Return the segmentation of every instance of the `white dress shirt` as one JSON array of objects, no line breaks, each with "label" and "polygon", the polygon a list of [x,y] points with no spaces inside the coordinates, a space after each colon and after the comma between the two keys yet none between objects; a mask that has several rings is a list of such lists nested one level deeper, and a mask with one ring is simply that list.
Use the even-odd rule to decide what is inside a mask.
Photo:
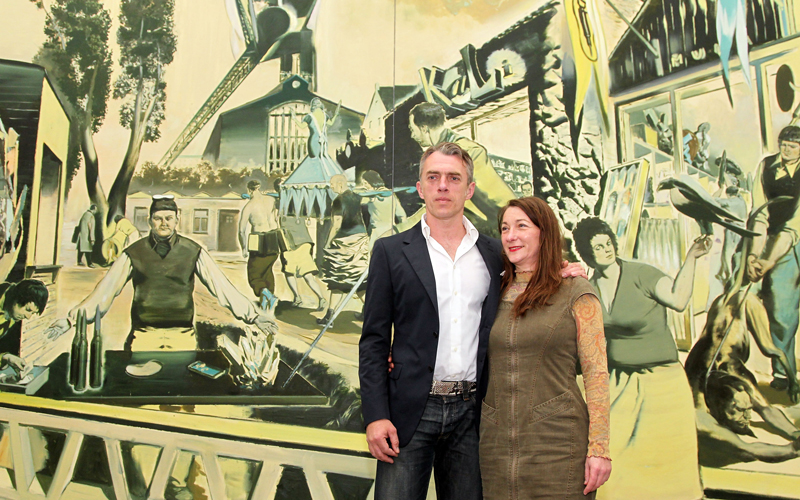
[{"label": "white dress shirt", "polygon": [[477,358],[482,305],[488,294],[490,283],[490,275],[482,256],[476,245],[479,233],[465,216],[463,222],[466,231],[453,260],[440,243],[431,236],[425,213],[421,221],[422,232],[426,240],[435,278],[439,317],[439,330],[438,347],[434,373],[434,381],[477,381]]}]

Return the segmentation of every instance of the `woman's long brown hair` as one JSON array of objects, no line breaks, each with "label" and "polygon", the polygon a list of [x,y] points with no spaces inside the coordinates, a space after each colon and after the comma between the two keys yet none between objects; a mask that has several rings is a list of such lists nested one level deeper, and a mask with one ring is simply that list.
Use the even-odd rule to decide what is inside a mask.
[{"label": "woman's long brown hair", "polygon": [[[551,296],[555,294],[561,283],[563,237],[554,212],[544,200],[534,197],[526,197],[512,200],[500,210],[498,222],[500,232],[502,236],[502,222],[504,214],[509,207],[516,207],[522,210],[531,221],[540,231],[540,246],[537,265],[525,290],[514,302],[513,311],[515,316],[522,316],[529,310],[546,305]],[[502,292],[506,292],[513,282],[515,274],[515,268],[503,250],[504,271],[502,282]]]}]

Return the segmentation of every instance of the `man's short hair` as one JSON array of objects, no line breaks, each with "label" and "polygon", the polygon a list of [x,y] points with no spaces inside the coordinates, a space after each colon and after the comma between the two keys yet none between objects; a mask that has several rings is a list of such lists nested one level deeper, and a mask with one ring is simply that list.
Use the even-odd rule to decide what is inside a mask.
[{"label": "man's short hair", "polygon": [[40,315],[44,310],[48,301],[49,294],[47,289],[42,281],[33,279],[25,279],[21,281],[10,285],[5,294],[4,303],[4,309],[9,312],[13,305],[23,307],[29,303],[33,303],[37,308]]},{"label": "man's short hair", "polygon": [[413,107],[410,112],[410,117],[413,123],[418,127],[422,127],[435,128],[443,126],[446,119],[444,109],[440,105],[432,103],[424,102]]},{"label": "man's short hair", "polygon": [[260,186],[261,185],[259,181],[255,180],[252,180],[247,183],[247,187],[248,191],[253,191],[257,190]]},{"label": "man's short hair", "polygon": [[94,212],[97,210],[97,206],[94,204],[93,204],[89,207],[89,211]]},{"label": "man's short hair", "polygon": [[366,181],[371,186],[375,188],[381,187],[385,187],[385,184],[379,173],[373,170],[368,170],[362,174],[362,180]]},{"label": "man's short hair", "polygon": [[114,218],[114,222],[117,223],[124,218],[124,216],[120,214],[117,214]]},{"label": "man's short hair", "polygon": [[782,129],[779,135],[778,140],[779,143],[784,141],[797,143],[800,144],[800,127],[790,125]]},{"label": "man's short hair", "polygon": [[283,179],[281,178],[276,178],[273,182],[273,188],[276,193],[279,193],[280,191],[280,186],[282,185]]},{"label": "man's short hair", "polygon": [[461,161],[462,165],[466,168],[468,180],[469,183],[473,182],[474,170],[474,164],[472,159],[468,152],[455,143],[447,142],[442,142],[426,149],[421,158],[419,169],[419,177],[422,178],[422,175],[425,161],[433,154],[437,152],[447,156],[451,156],[458,157]]},{"label": "man's short hair", "polygon": [[578,222],[573,230],[572,235],[576,250],[584,262],[591,267],[595,269],[596,263],[592,247],[591,240],[598,235],[608,235],[617,254],[618,252],[618,247],[616,235],[605,221],[596,217],[589,217]]}]

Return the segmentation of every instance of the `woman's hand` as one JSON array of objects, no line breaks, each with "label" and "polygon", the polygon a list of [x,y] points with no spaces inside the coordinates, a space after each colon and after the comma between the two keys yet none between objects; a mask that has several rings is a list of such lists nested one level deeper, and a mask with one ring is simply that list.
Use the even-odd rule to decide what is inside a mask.
[{"label": "woman's hand", "polygon": [[687,253],[687,257],[699,258],[709,253],[713,242],[709,235],[699,237],[695,240],[690,248]]},{"label": "woman's hand", "polygon": [[611,461],[607,459],[593,456],[591,457],[587,457],[585,464],[585,483],[584,496],[602,486],[608,479],[611,472]]},{"label": "woman's hand", "polygon": [[18,356],[8,353],[4,353],[0,358],[3,364],[8,364],[22,377],[24,372],[28,369],[28,365],[25,360]]}]

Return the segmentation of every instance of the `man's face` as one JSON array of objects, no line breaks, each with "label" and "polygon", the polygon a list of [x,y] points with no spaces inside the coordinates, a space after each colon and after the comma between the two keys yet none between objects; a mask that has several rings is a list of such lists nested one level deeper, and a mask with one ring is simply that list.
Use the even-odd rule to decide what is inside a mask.
[{"label": "man's face", "polygon": [[749,395],[744,391],[737,391],[734,395],[732,399],[728,401],[724,409],[725,422],[724,425],[735,432],[741,434],[751,434],[749,427],[751,419],[751,414],[753,405]]},{"label": "man's face", "polygon": [[11,315],[14,320],[17,321],[30,319],[34,314],[39,314],[39,310],[37,306],[32,301],[24,305],[13,304],[11,310]]},{"label": "man's face", "polygon": [[780,141],[780,152],[782,161],[790,163],[800,160],[800,143],[789,141]]},{"label": "man's face", "polygon": [[462,215],[466,201],[472,197],[475,187],[475,182],[468,182],[467,171],[460,158],[443,154],[436,151],[425,160],[421,177],[416,186],[420,197],[425,200],[426,210],[429,215],[437,219],[443,220]]},{"label": "man's face", "polygon": [[428,127],[418,127],[414,121],[413,115],[410,115],[409,128],[411,135],[412,139],[416,141],[422,148],[427,148],[433,145],[431,140]]},{"label": "man's face", "polygon": [[174,233],[178,223],[178,218],[176,213],[171,210],[161,210],[153,213],[149,219],[149,223],[152,230],[156,235],[162,238],[166,238],[171,237],[173,233]]},{"label": "man's face", "polygon": [[525,182],[522,186],[522,193],[524,197],[529,197],[533,195],[532,183]]}]

